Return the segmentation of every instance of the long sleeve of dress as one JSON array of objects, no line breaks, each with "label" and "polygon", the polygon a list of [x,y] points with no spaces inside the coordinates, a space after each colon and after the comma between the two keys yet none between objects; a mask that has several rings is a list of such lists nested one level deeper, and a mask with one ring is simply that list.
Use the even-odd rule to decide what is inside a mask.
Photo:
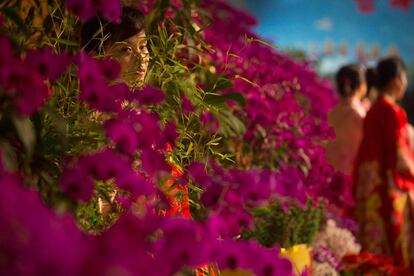
[{"label": "long sleeve of dress", "polygon": [[393,109],[395,110],[390,110],[384,114],[384,138],[386,167],[391,171],[394,181],[398,188],[405,190],[410,190],[414,189],[414,157],[409,143],[407,130],[408,124],[406,116],[404,111],[400,109]]}]

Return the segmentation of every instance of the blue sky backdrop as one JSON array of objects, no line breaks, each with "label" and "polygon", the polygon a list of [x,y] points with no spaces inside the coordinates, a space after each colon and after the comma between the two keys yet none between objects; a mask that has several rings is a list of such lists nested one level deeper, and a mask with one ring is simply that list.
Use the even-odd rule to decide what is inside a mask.
[{"label": "blue sky backdrop", "polygon": [[237,5],[247,10],[259,20],[259,24],[256,29],[260,36],[282,48],[296,48],[305,50],[312,57],[321,60],[320,67],[321,73],[328,73],[334,71],[344,63],[356,61],[357,49],[365,53],[368,64],[376,62],[375,56],[383,56],[396,49],[409,65],[414,62],[414,5],[407,11],[391,7],[388,0],[376,0],[376,7],[372,13],[362,14],[353,0],[233,0]]}]

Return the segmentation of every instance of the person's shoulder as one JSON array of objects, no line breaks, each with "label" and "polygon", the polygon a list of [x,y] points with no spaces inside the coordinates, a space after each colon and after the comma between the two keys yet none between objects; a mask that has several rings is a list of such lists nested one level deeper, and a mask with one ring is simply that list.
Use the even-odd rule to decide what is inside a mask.
[{"label": "person's shoulder", "polygon": [[392,120],[396,120],[400,117],[400,113],[398,107],[397,107],[393,104],[388,102],[388,101],[381,99],[379,99],[371,108],[368,112],[366,117],[368,121],[369,120],[371,119],[385,121]]}]

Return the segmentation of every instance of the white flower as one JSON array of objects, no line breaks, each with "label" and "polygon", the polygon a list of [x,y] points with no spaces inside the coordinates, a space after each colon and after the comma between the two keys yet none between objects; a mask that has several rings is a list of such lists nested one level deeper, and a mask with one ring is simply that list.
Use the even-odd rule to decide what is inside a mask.
[{"label": "white flower", "polygon": [[359,254],[361,247],[355,240],[355,238],[352,233],[348,230],[337,227],[334,220],[330,219],[322,231],[318,233],[313,243],[313,247],[314,249],[322,247],[326,248],[332,252],[336,256],[339,261],[346,255],[351,254]]},{"label": "white flower", "polygon": [[314,262],[312,266],[312,275],[315,276],[337,276],[339,275],[335,269],[327,263],[325,261],[324,263]]}]

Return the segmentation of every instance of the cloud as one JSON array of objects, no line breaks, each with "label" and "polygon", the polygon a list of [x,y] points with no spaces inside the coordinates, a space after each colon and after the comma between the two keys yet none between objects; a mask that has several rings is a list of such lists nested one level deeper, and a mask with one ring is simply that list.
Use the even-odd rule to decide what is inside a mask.
[{"label": "cloud", "polygon": [[314,22],[314,26],[317,30],[326,31],[331,31],[333,28],[333,24],[334,26],[332,19],[328,17],[324,17],[319,19]]},{"label": "cloud", "polygon": [[350,60],[348,57],[340,56],[328,56],[321,59],[320,62],[319,68],[319,72],[323,75],[333,74],[337,72],[341,66],[346,64],[350,62]]}]

